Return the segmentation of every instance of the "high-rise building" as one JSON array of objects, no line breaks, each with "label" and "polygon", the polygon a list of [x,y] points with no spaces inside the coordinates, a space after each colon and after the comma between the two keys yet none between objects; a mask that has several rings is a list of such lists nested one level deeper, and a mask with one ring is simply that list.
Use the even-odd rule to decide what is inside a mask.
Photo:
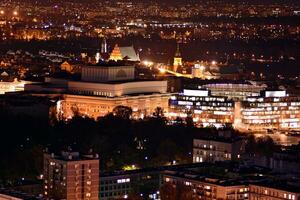
[{"label": "high-rise building", "polygon": [[95,156],[87,155],[89,156],[81,156],[76,152],[61,152],[63,153],[59,156],[52,154],[44,154],[44,196],[48,199],[55,199],[78,200],[99,200],[99,159],[97,155]]}]

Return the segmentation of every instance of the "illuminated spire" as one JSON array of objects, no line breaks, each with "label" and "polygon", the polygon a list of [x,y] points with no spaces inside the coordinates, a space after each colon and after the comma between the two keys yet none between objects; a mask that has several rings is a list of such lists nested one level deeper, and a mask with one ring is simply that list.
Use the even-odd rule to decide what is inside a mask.
[{"label": "illuminated spire", "polygon": [[179,43],[177,43],[177,47],[175,55],[175,57],[180,58],[181,56],[180,50]]},{"label": "illuminated spire", "polygon": [[177,47],[176,52],[174,57],[173,68],[174,66],[173,71],[174,71],[176,72],[178,68],[178,66],[182,66],[182,59],[179,47],[179,45],[177,42]]}]

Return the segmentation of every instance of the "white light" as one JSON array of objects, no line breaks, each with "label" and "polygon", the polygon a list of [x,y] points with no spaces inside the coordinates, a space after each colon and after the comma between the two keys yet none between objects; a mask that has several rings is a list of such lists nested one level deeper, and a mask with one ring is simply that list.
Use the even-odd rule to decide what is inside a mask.
[{"label": "white light", "polygon": [[287,96],[286,91],[266,91],[265,94],[266,97],[286,97]]},{"label": "white light", "polygon": [[184,89],[183,94],[186,96],[197,96],[201,97],[208,96],[208,91],[206,90],[194,90]]}]

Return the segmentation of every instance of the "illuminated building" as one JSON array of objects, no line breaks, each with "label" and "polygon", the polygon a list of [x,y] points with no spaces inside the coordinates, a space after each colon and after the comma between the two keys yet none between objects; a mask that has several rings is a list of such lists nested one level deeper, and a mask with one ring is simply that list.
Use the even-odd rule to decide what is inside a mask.
[{"label": "illuminated building", "polygon": [[173,71],[174,71],[176,72],[179,66],[182,66],[182,59],[179,47],[179,44],[177,44],[177,47],[176,52],[174,57],[173,68],[174,66]]},{"label": "illuminated building", "polygon": [[74,73],[79,73],[81,70],[82,64],[78,63],[75,63],[70,61],[66,61],[64,62],[60,65],[60,69],[63,71],[65,71],[73,74]]},{"label": "illuminated building", "polygon": [[172,118],[181,117],[185,118],[188,112],[192,112],[193,119],[196,124],[204,127],[212,125],[218,127],[220,127],[227,123],[233,123],[234,119],[234,102],[226,97],[220,97],[212,96],[208,90],[203,90],[197,89],[199,90],[184,89],[182,93],[172,96],[170,100],[169,117]]},{"label": "illuminated building", "polygon": [[112,52],[111,53],[109,60],[120,61],[118,60],[123,60],[122,53],[121,55],[120,47],[116,44]]},{"label": "illuminated building", "polygon": [[189,187],[193,193],[194,199],[204,199],[209,200],[222,199],[241,200],[245,200],[249,199],[249,188],[244,182],[240,181],[228,180],[225,178],[220,178],[214,177],[216,176],[211,177],[207,175],[190,172],[172,171],[167,171],[163,176],[163,182],[171,184],[175,187],[182,185]]},{"label": "illuminated building", "polygon": [[7,92],[13,92],[24,91],[24,86],[25,84],[29,84],[31,82],[23,81],[18,81],[17,79],[13,79],[15,80],[11,82],[4,82],[0,81],[0,94],[5,94]]},{"label": "illuminated building", "polygon": [[239,160],[245,149],[245,141],[240,137],[236,136],[232,136],[231,132],[221,131],[220,131],[217,136],[213,137],[212,136],[208,137],[200,137],[196,139],[193,140],[193,161],[194,163],[201,162],[211,162],[222,161]]},{"label": "illuminated building", "polygon": [[240,116],[236,116],[236,128],[239,128],[251,130],[259,130],[276,129],[283,130],[296,129],[300,129],[300,98],[298,97],[289,96],[285,91],[271,91],[265,90],[260,97],[249,97],[244,101],[237,103],[237,109],[240,109]]},{"label": "illuminated building", "polygon": [[110,55],[109,60],[120,61],[120,60],[124,60],[136,62],[139,62],[140,60],[139,56],[134,49],[133,46],[125,47],[120,47],[116,44],[113,50]]},{"label": "illuminated building", "polygon": [[227,99],[240,100],[244,100],[248,97],[256,96],[260,96],[260,92],[266,88],[268,86],[264,85],[258,85],[253,82],[245,83],[229,83],[221,82],[219,83],[210,83],[199,86],[199,88],[204,88],[210,90],[212,96],[223,96],[229,98]]},{"label": "illuminated building", "polygon": [[87,200],[98,200],[99,190],[99,160],[98,155],[81,156],[76,152],[62,152],[62,156],[57,156],[53,154],[44,154],[44,196],[48,199],[59,199],[74,200],[78,199]]},{"label": "illuminated building", "polygon": [[249,185],[250,192],[249,196],[250,196],[249,200],[263,199],[282,200],[296,200],[300,199],[300,192],[299,187],[290,184],[282,183],[275,181],[269,182],[271,181],[267,181],[263,182],[253,183]]},{"label": "illuminated building", "polygon": [[30,92],[36,95],[41,94],[51,96],[56,95],[60,95],[61,98],[57,105],[57,113],[65,118],[71,118],[74,114],[74,110],[77,110],[80,114],[95,118],[96,119],[113,111],[114,108],[121,105],[131,107],[133,111],[133,116],[139,118],[152,114],[157,107],[162,107],[166,113],[168,110],[168,102],[171,95],[167,91],[167,81],[149,80],[135,80],[134,73],[134,66],[128,66],[121,63],[101,63],[103,64],[82,67],[82,76],[80,81],[69,79],[54,78],[52,77],[46,78],[44,84],[34,84],[26,86],[26,91]]}]

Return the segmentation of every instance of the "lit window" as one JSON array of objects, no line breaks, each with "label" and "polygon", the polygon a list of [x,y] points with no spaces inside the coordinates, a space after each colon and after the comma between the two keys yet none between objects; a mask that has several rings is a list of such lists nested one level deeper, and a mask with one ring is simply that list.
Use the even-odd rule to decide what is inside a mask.
[{"label": "lit window", "polygon": [[185,185],[190,186],[191,184],[191,182],[185,182]]},{"label": "lit window", "polygon": [[86,197],[91,197],[91,193],[86,193]]},{"label": "lit window", "polygon": [[206,189],[210,190],[212,188],[209,186],[205,186],[205,190]]},{"label": "lit window", "polygon": [[170,178],[166,178],[165,181],[168,182],[170,181]]}]

